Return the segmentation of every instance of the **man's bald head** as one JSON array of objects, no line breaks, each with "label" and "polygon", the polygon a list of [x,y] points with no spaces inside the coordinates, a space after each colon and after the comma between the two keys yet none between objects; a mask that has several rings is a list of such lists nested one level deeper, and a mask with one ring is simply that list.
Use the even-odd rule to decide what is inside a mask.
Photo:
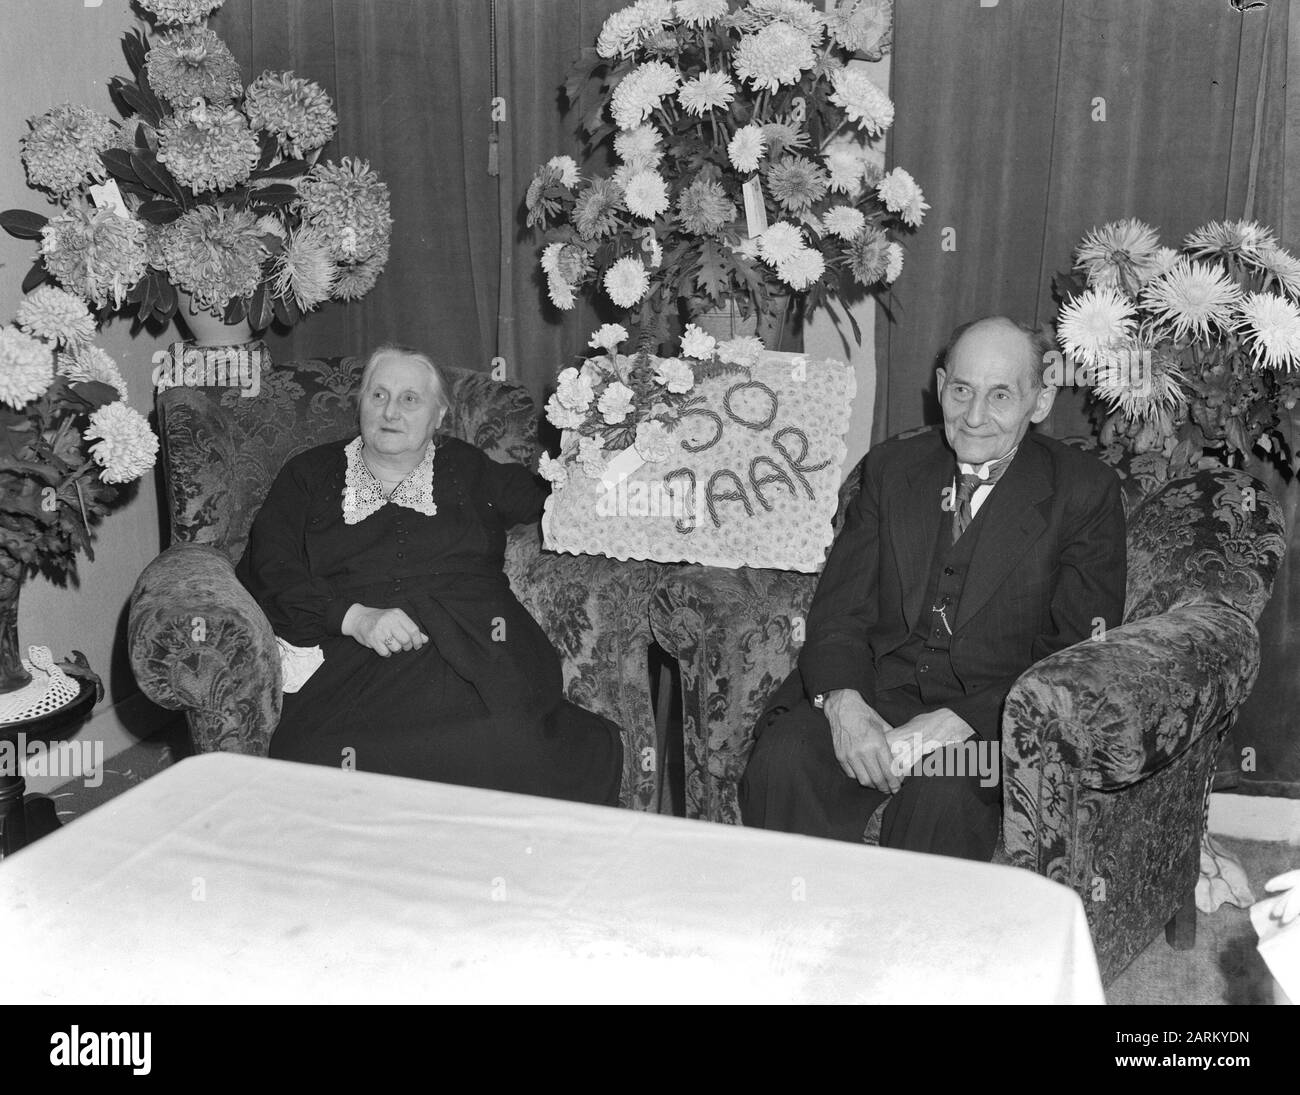
[{"label": "man's bald head", "polygon": [[942,353],[942,365],[946,368],[957,345],[967,334],[999,345],[1005,354],[1022,356],[1030,375],[1030,382],[1036,389],[1044,386],[1044,373],[1048,364],[1048,355],[1055,349],[1050,339],[1040,331],[1001,315],[991,315],[965,323],[954,329]]}]

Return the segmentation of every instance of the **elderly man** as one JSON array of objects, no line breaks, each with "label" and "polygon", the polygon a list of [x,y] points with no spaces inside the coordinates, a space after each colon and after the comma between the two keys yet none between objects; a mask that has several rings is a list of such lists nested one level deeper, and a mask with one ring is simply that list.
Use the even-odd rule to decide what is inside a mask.
[{"label": "elderly man", "polygon": [[[991,859],[1000,827],[1000,722],[1004,698],[1019,675],[1035,661],[1121,623],[1125,586],[1125,525],[1117,477],[1095,458],[1028,430],[1049,413],[1056,391],[1042,382],[1045,342],[1006,317],[988,317],[954,331],[937,374],[944,426],[873,448],[865,463],[862,486],[828,559],[813,601],[797,669],[775,694],[756,728],[756,744],[740,790],[745,824],[860,842],[869,819],[888,796],[879,834],[881,845],[985,860]],[[972,765],[972,752],[999,762]]]}]

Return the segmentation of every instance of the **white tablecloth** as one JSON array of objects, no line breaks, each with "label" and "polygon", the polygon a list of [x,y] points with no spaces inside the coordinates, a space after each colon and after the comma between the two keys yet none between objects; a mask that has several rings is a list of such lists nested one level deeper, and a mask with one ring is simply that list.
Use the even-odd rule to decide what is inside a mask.
[{"label": "white tablecloth", "polygon": [[1016,869],[536,798],[226,754],[189,758],[0,863],[0,998],[36,1002],[589,1002],[1104,1002],[1081,901],[1065,887]]}]

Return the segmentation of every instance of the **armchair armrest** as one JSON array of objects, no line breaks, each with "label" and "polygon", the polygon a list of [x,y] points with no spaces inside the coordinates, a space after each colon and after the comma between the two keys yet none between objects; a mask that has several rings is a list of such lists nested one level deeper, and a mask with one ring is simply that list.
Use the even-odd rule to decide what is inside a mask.
[{"label": "armchair armrest", "polygon": [[752,745],[752,730],[767,700],[795,666],[818,575],[748,568],[738,570],[692,565],[666,568],[651,603],[651,630],[658,644],[678,661],[682,680],[687,815],[739,824],[738,788]]},{"label": "armchair armrest", "polygon": [[268,619],[235,576],[233,563],[222,552],[206,546],[181,542],[167,549],[144,570],[131,595],[128,629],[129,658],[140,688],[152,701],[168,709],[185,709],[195,749],[204,752],[220,750],[264,755],[281,713],[282,683],[278,647]]}]

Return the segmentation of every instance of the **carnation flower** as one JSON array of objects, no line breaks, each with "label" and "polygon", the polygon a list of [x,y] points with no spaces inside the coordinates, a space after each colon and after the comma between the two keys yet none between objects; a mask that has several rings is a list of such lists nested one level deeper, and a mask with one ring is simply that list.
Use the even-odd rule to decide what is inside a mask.
[{"label": "carnation flower", "polygon": [[660,133],[653,125],[644,124],[635,128],[618,132],[614,139],[615,152],[622,162],[634,171],[655,169],[662,160],[664,153],[660,145]]},{"label": "carnation flower", "polygon": [[847,67],[836,72],[832,79],[833,90],[829,100],[844,109],[849,120],[854,122],[870,136],[878,136],[891,126],[894,118],[894,105],[885,93],[867,76],[857,69]]},{"label": "carnation flower", "polygon": [[217,106],[229,103],[242,92],[242,82],[239,64],[223,41],[212,30],[202,27],[188,27],[155,40],[145,59],[147,78],[153,90],[174,107],[188,106],[200,97]]},{"label": "carnation flower", "polygon": [[755,90],[775,91],[782,86],[797,83],[804,71],[812,68],[815,62],[814,44],[810,34],[787,23],[778,21],[770,23],[755,33],[743,35],[733,55],[734,72]]},{"label": "carnation flower", "polygon": [[723,363],[751,367],[757,363],[759,356],[764,350],[762,340],[755,336],[743,336],[719,343],[717,350],[718,358]]},{"label": "carnation flower", "polygon": [[202,103],[192,109],[164,118],[158,129],[158,161],[167,167],[180,184],[189,187],[192,195],[209,190],[223,191],[246,181],[261,157],[259,142],[244,116],[232,107],[210,110]]},{"label": "carnation flower", "polygon": [[655,366],[654,378],[657,383],[665,387],[671,394],[685,394],[693,388],[695,383],[695,374],[688,364],[676,358],[661,359]]},{"label": "carnation flower", "polygon": [[666,181],[655,171],[641,171],[631,175],[626,185],[624,193],[624,201],[629,212],[642,220],[651,220],[668,209],[669,201]]},{"label": "carnation flower", "polygon": [[42,229],[42,258],[47,271],[66,288],[87,298],[97,307],[103,307],[110,298],[119,308],[127,291],[144,275],[146,255],[145,227],[134,218],[121,216],[111,209],[97,209],[82,201],[74,201],[62,214],[50,219]]},{"label": "carnation flower", "polygon": [[570,367],[561,371],[558,377],[556,397],[563,406],[578,412],[586,412],[594,397],[593,385],[590,379],[583,376],[577,368]]},{"label": "carnation flower", "polygon": [[601,57],[629,56],[648,38],[658,33],[671,21],[673,5],[669,0],[637,0],[634,4],[610,15],[603,25],[597,40],[597,51]]},{"label": "carnation flower", "polygon": [[50,386],[54,376],[54,363],[52,350],[47,344],[11,326],[0,328],[0,403],[4,403],[16,410],[21,410],[27,403],[42,396]]},{"label": "carnation flower", "polygon": [[293,299],[301,311],[309,312],[329,298],[333,291],[336,269],[331,257],[330,242],[316,229],[305,225],[292,234],[272,265],[272,295]]},{"label": "carnation flower", "polygon": [[761,127],[751,123],[739,129],[728,144],[728,156],[733,166],[742,173],[756,172],[766,148],[766,141]]},{"label": "carnation flower", "polygon": [[332,294],[334,299],[345,301],[360,299],[372,290],[385,266],[389,255],[388,245],[387,244],[367,258],[357,262],[340,264],[336,268]]},{"label": "carnation flower", "polygon": [[789,222],[781,221],[770,226],[759,237],[759,255],[770,264],[777,265],[794,255],[797,251],[806,245],[799,227]]},{"label": "carnation flower", "polygon": [[621,80],[613,92],[611,103],[612,116],[619,129],[626,130],[638,127],[660,104],[663,97],[673,92],[679,84],[681,78],[673,67],[663,61],[653,61],[639,66]]},{"label": "carnation flower", "polygon": [[728,14],[727,0],[678,0],[673,6],[676,19],[685,26],[698,27]]},{"label": "carnation flower", "polygon": [[548,420],[558,429],[576,429],[584,424],[586,418],[583,414],[563,405],[554,393],[549,399],[545,407],[545,413]]},{"label": "carnation flower", "polygon": [[819,250],[803,246],[776,265],[777,275],[793,289],[797,291],[804,291],[821,278],[825,270],[824,258]]},{"label": "carnation flower", "polygon": [[611,299],[621,308],[631,308],[641,300],[649,288],[649,276],[641,261],[631,257],[624,257],[615,262],[606,272],[604,278],[604,286]]},{"label": "carnation flower", "polygon": [[835,205],[828,210],[820,217],[824,232],[848,240],[854,239],[864,230],[866,222],[865,217],[857,208],[844,205]]},{"label": "carnation flower", "polygon": [[109,385],[117,391],[118,398],[124,401],[128,398],[127,384],[116,363],[108,353],[98,346],[86,345],[77,348],[72,354],[59,354],[57,358],[57,372],[71,382],[96,382]]},{"label": "carnation flower", "polygon": [[292,72],[276,73],[267,71],[250,84],[245,95],[244,106],[249,122],[254,129],[267,131],[278,139],[290,157],[299,158],[325,145],[335,133],[338,121],[331,98],[317,83],[295,76]]},{"label": "carnation flower", "polygon": [[648,463],[661,463],[667,461],[671,454],[671,433],[661,420],[648,420],[638,423],[635,435],[634,446],[638,454]]},{"label": "carnation flower", "polygon": [[1232,308],[1241,295],[1240,288],[1219,269],[1207,263],[1182,260],[1169,272],[1148,282],[1143,294],[1143,300],[1155,319],[1170,326],[1175,338],[1194,337],[1209,338],[1211,326],[1229,328],[1233,321]]},{"label": "carnation flower", "polygon": [[590,347],[603,349],[612,354],[618,345],[628,338],[628,330],[620,324],[604,324],[593,334],[588,343]]},{"label": "carnation flower", "polygon": [[851,242],[846,255],[849,261],[850,269],[856,281],[863,286],[870,287],[882,281],[889,269],[890,253],[889,248],[890,242],[884,232],[876,228],[869,228]]},{"label": "carnation flower", "polygon": [[634,392],[621,382],[616,380],[608,385],[597,401],[597,407],[607,425],[614,425],[621,423],[633,409]]},{"label": "carnation flower", "polygon": [[561,488],[568,484],[568,472],[562,462],[552,457],[547,453],[542,453],[539,458],[538,467],[538,474],[548,481],[556,488]]},{"label": "carnation flower", "polygon": [[337,163],[317,163],[298,185],[303,219],[330,240],[332,257],[340,262],[359,262],[380,250],[387,252],[392,226],[388,188],[371,169],[367,161],[345,157]]},{"label": "carnation flower", "polygon": [[602,477],[607,467],[607,456],[604,450],[604,435],[598,435],[594,437],[580,437],[579,442],[577,460],[587,478],[597,479]]},{"label": "carnation flower", "polygon": [[119,130],[107,116],[83,106],[65,103],[27,121],[32,131],[20,139],[21,154],[30,185],[47,190],[60,197],[78,188],[90,177],[101,181],[106,175],[99,153],[112,146]]},{"label": "carnation flower", "polygon": [[1239,306],[1239,325],[1243,333],[1243,339],[1254,351],[1257,367],[1290,369],[1300,363],[1300,310],[1293,302],[1270,293],[1249,293]]},{"label": "carnation flower", "polygon": [[1262,288],[1267,289],[1270,283],[1276,284],[1279,290],[1293,298],[1300,296],[1300,260],[1281,247],[1272,246],[1260,249],[1260,265],[1265,275]]},{"label": "carnation flower", "polygon": [[678,219],[686,232],[697,235],[714,235],[737,218],[737,209],[734,203],[728,199],[721,185],[711,179],[697,178],[680,193],[677,205]]},{"label": "carnation flower", "polygon": [[709,71],[683,84],[678,92],[678,100],[687,112],[698,117],[708,111],[725,107],[735,98],[736,88],[729,78],[723,73]]},{"label": "carnation flower", "polygon": [[74,347],[89,342],[94,336],[96,329],[95,321],[82,298],[63,289],[44,285],[35,289],[19,303],[16,313],[16,324],[27,333],[65,347]]},{"label": "carnation flower", "polygon": [[625,208],[622,188],[611,179],[596,178],[591,181],[591,186],[577,197],[573,213],[573,221],[582,239],[587,240],[598,239],[616,232],[618,227],[617,213]]},{"label": "carnation flower", "polygon": [[1157,259],[1158,239],[1154,230],[1134,217],[1104,225],[1085,236],[1075,254],[1075,268],[1086,273],[1089,287],[1103,289],[1113,288],[1133,292],[1147,279]]},{"label": "carnation flower", "polygon": [[1076,296],[1060,310],[1057,323],[1058,338],[1067,352],[1089,366],[1105,360],[1131,341],[1135,320],[1133,304],[1115,288],[1091,288]]},{"label": "carnation flower", "polygon": [[250,296],[261,282],[261,264],[268,255],[256,218],[250,212],[219,205],[201,205],[189,210],[165,228],[162,240],[162,263],[173,285],[190,293],[199,309],[219,312],[233,299]]},{"label": "carnation flower", "polygon": [[902,247],[897,242],[890,242],[887,246],[885,255],[886,267],[883,280],[888,284],[892,284],[901,273],[904,259],[904,253]]},{"label": "carnation flower", "polygon": [[833,191],[854,196],[860,191],[866,162],[861,154],[848,148],[831,148],[824,157],[829,176],[829,188]]},{"label": "carnation flower", "polygon": [[912,227],[917,227],[921,224],[924,213],[929,207],[923,200],[923,193],[910,174],[901,168],[895,168],[880,179],[876,186],[877,192],[888,210],[899,214],[904,223]]},{"label": "carnation flower", "polygon": [[717,340],[695,324],[687,324],[681,343],[682,353],[685,357],[701,360],[711,359],[717,347]]},{"label": "carnation flower", "polygon": [[87,441],[99,438],[90,448],[91,457],[104,469],[99,476],[105,483],[125,483],[135,480],[153,467],[159,447],[158,439],[143,416],[120,400],[103,406],[91,414],[88,426],[83,432],[83,438]]},{"label": "carnation flower", "polygon": [[767,184],[773,198],[788,212],[797,213],[808,209],[825,195],[828,184],[828,176],[818,165],[802,157],[785,156],[779,163],[770,165],[767,171]]},{"label": "carnation flower", "polygon": [[152,15],[157,23],[163,25],[187,25],[203,22],[218,8],[223,4],[225,0],[137,0],[141,8]]},{"label": "carnation flower", "polygon": [[1232,258],[1258,265],[1264,252],[1277,246],[1277,240],[1269,230],[1255,222],[1241,221],[1213,222],[1194,232],[1185,239],[1184,246],[1196,256]]}]

